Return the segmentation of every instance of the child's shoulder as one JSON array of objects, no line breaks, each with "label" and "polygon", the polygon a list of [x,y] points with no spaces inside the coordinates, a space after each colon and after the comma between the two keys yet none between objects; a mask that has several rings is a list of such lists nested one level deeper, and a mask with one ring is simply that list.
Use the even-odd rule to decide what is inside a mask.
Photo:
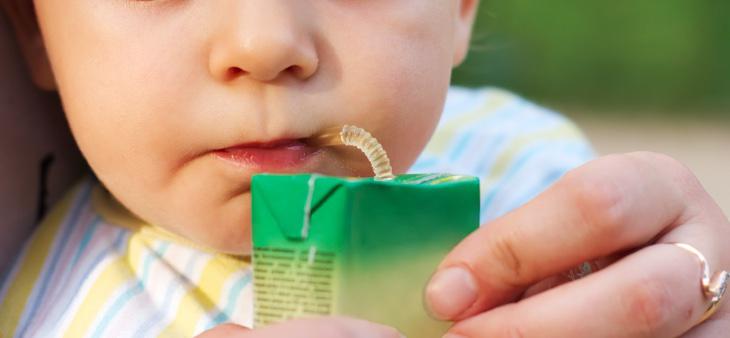
[{"label": "child's shoulder", "polygon": [[70,302],[79,291],[85,280],[85,274],[81,270],[88,266],[98,266],[99,262],[96,257],[100,251],[117,249],[123,243],[119,239],[127,233],[123,230],[104,226],[89,206],[93,188],[92,180],[83,180],[74,186],[54,207],[41,223],[37,225],[32,235],[26,242],[11,269],[3,278],[0,288],[0,323],[0,336],[35,336],[44,331],[43,327],[49,325],[55,329],[58,319],[64,316]]},{"label": "child's shoulder", "polygon": [[538,105],[504,89],[492,87],[473,88],[453,87],[449,90],[442,117],[431,141],[425,150],[426,153],[441,154],[460,149],[467,145],[467,141],[475,139],[485,141],[500,141],[508,143],[515,140],[520,140],[524,143],[530,140],[538,141],[557,140],[570,140],[585,143],[585,137],[576,125],[566,117],[554,111]]},{"label": "child's shoulder", "polygon": [[95,179],[86,179],[69,191],[35,230],[9,272],[0,283],[0,336],[106,336],[111,334],[121,337],[160,336],[192,336],[206,329],[226,321],[251,325],[251,273],[247,261],[223,255],[216,255],[173,241],[150,225],[134,225],[132,219]]},{"label": "child's shoulder", "polygon": [[592,148],[579,128],[569,119],[558,113],[540,106],[506,90],[491,87],[481,88],[468,88],[452,87],[449,92],[442,117],[432,138],[422,154],[410,170],[416,172],[449,172],[477,176],[481,181],[482,203],[482,221],[489,220],[521,205],[549,186],[567,171],[595,157]]}]

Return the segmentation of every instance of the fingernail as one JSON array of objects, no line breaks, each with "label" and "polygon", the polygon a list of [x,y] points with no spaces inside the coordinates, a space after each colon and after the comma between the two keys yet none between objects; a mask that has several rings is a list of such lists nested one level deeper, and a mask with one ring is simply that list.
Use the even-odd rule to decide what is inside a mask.
[{"label": "fingernail", "polygon": [[426,289],[425,295],[426,303],[431,315],[437,319],[444,320],[452,319],[466,310],[475,302],[478,296],[477,284],[471,273],[466,269],[462,267],[451,267],[438,272],[433,276]]}]

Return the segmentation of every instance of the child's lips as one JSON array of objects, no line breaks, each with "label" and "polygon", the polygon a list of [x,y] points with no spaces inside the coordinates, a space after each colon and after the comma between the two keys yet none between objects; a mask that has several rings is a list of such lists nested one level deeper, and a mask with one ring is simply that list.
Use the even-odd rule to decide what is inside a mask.
[{"label": "child's lips", "polygon": [[237,166],[247,168],[257,172],[289,173],[299,171],[303,169],[311,158],[321,151],[322,149],[310,146],[301,140],[292,139],[290,140],[280,140],[272,142],[260,143],[251,143],[234,146],[214,151],[216,156]]}]

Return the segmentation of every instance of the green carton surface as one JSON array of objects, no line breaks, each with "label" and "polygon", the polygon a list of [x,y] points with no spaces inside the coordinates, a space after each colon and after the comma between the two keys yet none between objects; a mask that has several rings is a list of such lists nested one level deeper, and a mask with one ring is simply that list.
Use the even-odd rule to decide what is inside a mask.
[{"label": "green carton surface", "polygon": [[423,290],[435,268],[452,247],[479,226],[479,183],[477,178],[439,174],[416,174],[402,175],[391,181],[377,181],[371,178],[342,178],[309,174],[283,175],[255,175],[252,182],[252,216],[255,311],[254,325],[259,327],[287,319],[317,315],[346,315],[394,326],[409,337],[439,337],[450,324],[430,319],[423,306]]}]

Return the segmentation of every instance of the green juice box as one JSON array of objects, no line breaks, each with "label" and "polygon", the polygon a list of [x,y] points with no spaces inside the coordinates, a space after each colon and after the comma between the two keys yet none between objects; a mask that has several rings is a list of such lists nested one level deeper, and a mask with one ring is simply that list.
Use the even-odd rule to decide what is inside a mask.
[{"label": "green juice box", "polygon": [[293,318],[322,315],[342,315],[365,319],[394,327],[409,337],[441,337],[450,324],[429,318],[423,303],[423,291],[431,275],[445,255],[460,241],[479,226],[479,182],[477,178],[442,174],[407,174],[385,181],[368,178],[349,178],[322,176],[313,174],[282,175],[260,174],[252,178],[252,216],[255,311],[254,325],[258,327]]}]

